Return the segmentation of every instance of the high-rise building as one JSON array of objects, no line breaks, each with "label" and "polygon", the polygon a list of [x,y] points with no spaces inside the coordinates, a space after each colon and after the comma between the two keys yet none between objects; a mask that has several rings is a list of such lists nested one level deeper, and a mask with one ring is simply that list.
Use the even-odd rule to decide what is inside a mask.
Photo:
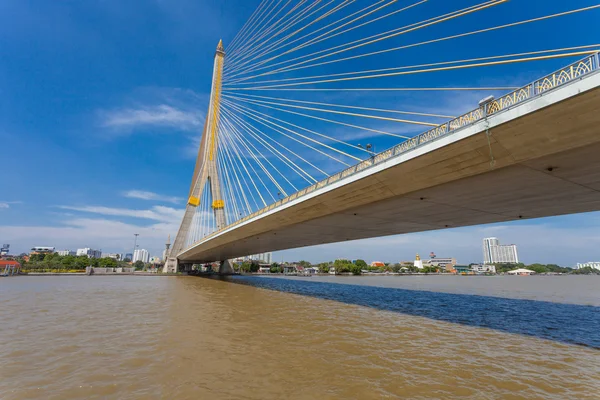
[{"label": "high-rise building", "polygon": [[60,256],[74,256],[78,254],[74,251],[68,250],[61,250],[56,253]]},{"label": "high-rise building", "polygon": [[600,270],[600,262],[589,262],[585,263],[577,263],[576,269],[588,268],[588,267],[593,269]]},{"label": "high-rise building", "polygon": [[507,263],[513,263],[515,264],[519,262],[517,250],[517,246],[513,244],[509,245],[500,245],[498,238],[491,237],[483,239],[483,252],[484,264]]},{"label": "high-rise building", "polygon": [[89,248],[80,248],[82,249],[78,249],[76,255],[79,256],[88,256],[88,258],[101,258],[101,252],[102,251]]},{"label": "high-rise building", "polygon": [[3,244],[1,248],[0,249],[0,256],[8,255],[9,252],[10,244]]},{"label": "high-rise building", "polygon": [[136,249],[134,252],[132,261],[135,263],[137,261],[141,261],[144,263],[148,263],[149,261],[149,252],[145,249]]},{"label": "high-rise building", "polygon": [[245,257],[245,260],[250,261],[256,261],[263,262],[269,264],[273,263],[272,262],[272,254],[271,252],[267,252],[265,253],[261,253]]},{"label": "high-rise building", "polygon": [[125,260],[123,259],[128,259],[130,262],[133,258],[133,254],[129,253],[126,253],[124,258],[122,259]]}]

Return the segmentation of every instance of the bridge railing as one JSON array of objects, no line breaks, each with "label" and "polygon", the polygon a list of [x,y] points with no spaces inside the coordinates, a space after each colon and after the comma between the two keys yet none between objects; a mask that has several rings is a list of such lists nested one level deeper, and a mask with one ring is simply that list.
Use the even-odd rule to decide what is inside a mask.
[{"label": "bridge railing", "polygon": [[262,214],[328,185],[397,156],[447,135],[459,129],[473,124],[491,115],[504,111],[544,93],[600,69],[600,62],[599,53],[594,53],[578,61],[499,98],[491,100],[478,108],[407,140],[387,150],[333,175],[251,214],[238,220],[223,228],[207,236],[203,240],[207,239],[230,227],[240,224]]}]

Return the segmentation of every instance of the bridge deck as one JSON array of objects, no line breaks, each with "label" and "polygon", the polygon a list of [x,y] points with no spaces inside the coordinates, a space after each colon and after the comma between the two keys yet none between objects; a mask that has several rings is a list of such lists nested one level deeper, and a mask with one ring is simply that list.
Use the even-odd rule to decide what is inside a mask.
[{"label": "bridge deck", "polygon": [[[556,215],[600,210],[600,134],[600,74],[594,73],[552,90],[408,152],[338,181],[272,210],[226,229],[195,244],[178,255],[181,261],[206,262],[262,252],[372,237]],[[489,142],[486,127],[490,130]]]}]

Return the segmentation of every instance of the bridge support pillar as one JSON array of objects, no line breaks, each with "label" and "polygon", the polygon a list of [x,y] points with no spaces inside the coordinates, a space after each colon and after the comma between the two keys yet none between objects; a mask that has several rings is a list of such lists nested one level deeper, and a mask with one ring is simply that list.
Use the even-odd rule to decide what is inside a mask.
[{"label": "bridge support pillar", "polygon": [[233,261],[229,259],[220,262],[219,273],[221,275],[233,275],[235,272],[233,266]]},{"label": "bridge support pillar", "polygon": [[170,257],[166,259],[163,269],[163,273],[177,273],[178,271],[178,262],[177,258],[172,258]]}]

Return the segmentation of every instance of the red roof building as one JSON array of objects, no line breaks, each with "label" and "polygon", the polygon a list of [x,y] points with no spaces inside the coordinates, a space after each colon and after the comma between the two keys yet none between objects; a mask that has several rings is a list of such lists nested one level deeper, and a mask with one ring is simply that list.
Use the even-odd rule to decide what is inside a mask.
[{"label": "red roof building", "polygon": [[14,260],[0,260],[0,269],[4,269],[4,267],[16,267],[20,268],[21,266],[19,262]]},{"label": "red roof building", "polygon": [[0,260],[0,276],[7,276],[18,274],[19,271],[21,267],[20,263],[14,260]]}]

